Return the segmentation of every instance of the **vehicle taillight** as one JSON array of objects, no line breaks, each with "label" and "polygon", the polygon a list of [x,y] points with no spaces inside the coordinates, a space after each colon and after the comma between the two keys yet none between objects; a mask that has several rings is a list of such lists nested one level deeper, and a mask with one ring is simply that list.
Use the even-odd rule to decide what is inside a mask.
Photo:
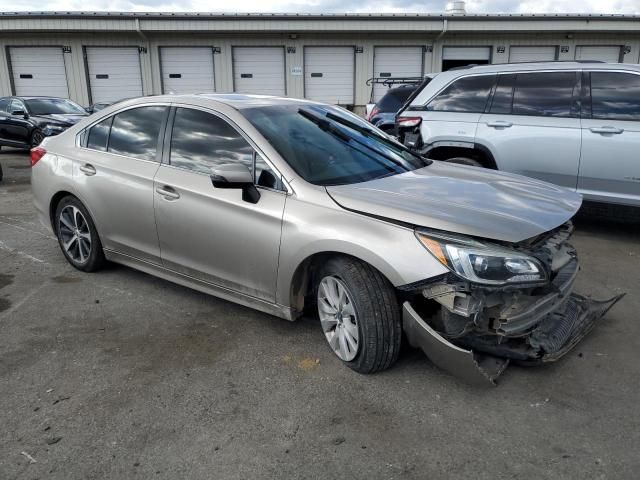
[{"label": "vehicle taillight", "polygon": [[35,166],[36,163],[47,153],[45,149],[42,147],[38,146],[31,149],[30,151],[31,167]]},{"label": "vehicle taillight", "polygon": [[422,118],[420,117],[399,117],[396,121],[398,127],[403,128],[413,128],[418,126],[421,124]]},{"label": "vehicle taillight", "polygon": [[379,113],[380,113],[380,109],[379,108],[374,106],[369,115],[368,120],[368,121],[372,121],[370,120]]}]

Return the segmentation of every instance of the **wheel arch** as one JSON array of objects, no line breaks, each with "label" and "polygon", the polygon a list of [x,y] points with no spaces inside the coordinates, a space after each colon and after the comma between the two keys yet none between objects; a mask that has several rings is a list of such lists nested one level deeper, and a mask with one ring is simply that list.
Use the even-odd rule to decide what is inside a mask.
[{"label": "wheel arch", "polygon": [[465,157],[474,159],[481,163],[483,167],[491,169],[499,170],[495,157],[489,148],[482,144],[478,143],[454,142],[436,142],[425,152],[425,156],[437,160],[445,160],[458,157]]}]

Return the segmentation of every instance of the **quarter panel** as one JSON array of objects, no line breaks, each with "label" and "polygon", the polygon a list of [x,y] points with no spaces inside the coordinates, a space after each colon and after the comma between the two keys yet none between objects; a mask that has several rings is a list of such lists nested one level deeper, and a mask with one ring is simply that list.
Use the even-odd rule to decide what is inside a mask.
[{"label": "quarter panel", "polygon": [[305,196],[293,196],[288,199],[285,207],[278,279],[277,304],[290,305],[290,291],[294,274],[299,265],[306,259],[314,254],[326,252],[335,252],[353,256],[368,263],[377,269],[395,286],[405,285],[446,273],[448,270],[443,266],[423,248],[416,238],[413,230],[342,209],[332,201],[324,189],[313,191],[308,189]]}]

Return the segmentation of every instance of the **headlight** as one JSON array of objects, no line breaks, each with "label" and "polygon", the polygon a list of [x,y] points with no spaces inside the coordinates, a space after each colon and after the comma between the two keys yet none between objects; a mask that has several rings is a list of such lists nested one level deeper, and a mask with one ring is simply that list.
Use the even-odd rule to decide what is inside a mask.
[{"label": "headlight", "polygon": [[59,134],[60,133],[68,128],[56,125],[46,125],[42,130],[45,135]]},{"label": "headlight", "polygon": [[545,269],[537,259],[503,247],[473,240],[467,238],[420,232],[416,232],[417,237],[430,253],[445,266],[458,275],[474,283],[497,285],[520,283],[539,283],[547,280],[547,275]]}]

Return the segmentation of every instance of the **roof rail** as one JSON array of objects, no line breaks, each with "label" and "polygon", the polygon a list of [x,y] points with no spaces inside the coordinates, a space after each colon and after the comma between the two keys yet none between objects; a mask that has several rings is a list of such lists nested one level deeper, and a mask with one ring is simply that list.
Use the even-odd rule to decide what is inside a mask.
[{"label": "roof rail", "polygon": [[424,79],[424,77],[419,76],[417,77],[374,77],[370,78],[366,81],[366,85],[370,86],[374,84],[381,84],[385,86],[389,87],[393,85],[417,85],[421,83]]}]

